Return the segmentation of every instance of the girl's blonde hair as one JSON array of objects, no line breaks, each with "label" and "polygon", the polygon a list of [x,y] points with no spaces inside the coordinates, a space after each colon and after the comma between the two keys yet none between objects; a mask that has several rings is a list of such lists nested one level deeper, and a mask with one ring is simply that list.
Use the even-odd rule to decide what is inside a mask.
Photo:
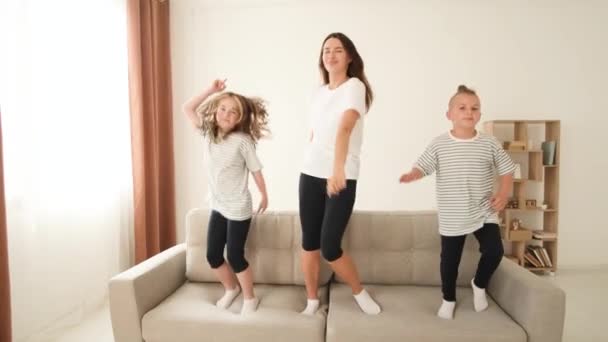
[{"label": "girl's blonde hair", "polygon": [[231,92],[223,92],[204,102],[196,108],[196,113],[201,119],[201,123],[200,128],[203,135],[210,138],[215,143],[219,142],[221,138],[216,118],[216,113],[218,109],[220,101],[227,98],[231,98],[236,102],[239,116],[239,121],[232,132],[241,132],[249,135],[255,143],[260,139],[269,133],[268,124],[268,113],[263,99],[256,97],[246,97],[242,95]]}]

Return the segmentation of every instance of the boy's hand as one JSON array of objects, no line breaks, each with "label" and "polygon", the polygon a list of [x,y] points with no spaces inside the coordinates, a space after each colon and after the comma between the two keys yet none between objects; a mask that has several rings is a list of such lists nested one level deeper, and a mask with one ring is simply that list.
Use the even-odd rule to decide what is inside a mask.
[{"label": "boy's hand", "polygon": [[267,196],[262,196],[257,212],[257,214],[259,214],[264,213],[268,206],[268,201]]},{"label": "boy's hand", "polygon": [[423,175],[421,171],[417,168],[413,168],[410,172],[402,175],[399,179],[400,183],[407,183],[420,179]]},{"label": "boy's hand", "polygon": [[508,196],[501,193],[500,193],[493,195],[490,200],[490,204],[495,211],[500,211],[504,209],[508,201]]},{"label": "boy's hand", "polygon": [[345,173],[343,169],[341,170],[335,170],[332,177],[327,180],[327,193],[329,197],[336,195],[341,191],[346,188],[346,184]]},{"label": "boy's hand", "polygon": [[214,80],[209,88],[209,91],[213,93],[215,93],[223,91],[226,87],[226,79],[223,80],[217,79],[215,80]]}]

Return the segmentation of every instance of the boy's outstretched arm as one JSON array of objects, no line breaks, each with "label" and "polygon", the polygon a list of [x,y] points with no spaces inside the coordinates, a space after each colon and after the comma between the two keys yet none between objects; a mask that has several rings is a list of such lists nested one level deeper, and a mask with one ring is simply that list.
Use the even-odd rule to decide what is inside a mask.
[{"label": "boy's outstretched arm", "polygon": [[268,199],[266,187],[264,178],[261,170],[259,170],[252,173],[254,179],[259,191],[261,195],[261,198],[257,213],[262,213],[267,209],[268,205]]},{"label": "boy's outstretched arm", "polygon": [[401,174],[400,180],[399,178],[400,183],[409,183],[424,177],[424,176],[423,172],[419,169],[415,167],[413,167],[411,171],[402,175]]},{"label": "boy's outstretched arm", "polygon": [[437,167],[438,163],[436,150],[434,142],[430,143],[423,153],[418,159],[411,170],[407,173],[403,174],[399,179],[400,183],[409,183],[415,181],[431,174],[437,171]]},{"label": "boy's outstretched arm", "polygon": [[507,203],[510,194],[512,189],[513,179],[513,173],[509,173],[499,177],[499,186],[497,191],[495,195],[491,199],[490,203],[493,209],[497,211],[500,211],[504,209]]}]

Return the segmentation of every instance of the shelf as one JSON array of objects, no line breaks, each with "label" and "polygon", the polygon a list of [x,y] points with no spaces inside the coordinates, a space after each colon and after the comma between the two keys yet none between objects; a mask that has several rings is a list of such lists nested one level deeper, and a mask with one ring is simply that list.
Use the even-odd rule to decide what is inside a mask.
[{"label": "shelf", "polygon": [[558,238],[557,237],[553,238],[538,238],[533,236],[532,239],[533,240],[541,241],[546,242],[557,242]]},{"label": "shelf", "polygon": [[519,178],[521,179],[513,179],[513,182],[516,183],[533,182],[542,182],[542,180],[530,179],[525,179]]},{"label": "shelf", "polygon": [[[495,136],[501,143],[501,147],[520,168],[519,179],[513,179],[513,190],[508,203],[518,202],[518,208],[506,208],[500,212],[501,218],[505,223],[512,224],[514,219],[520,220],[520,228],[532,230],[528,236],[521,230],[513,231],[502,225],[500,230],[503,242],[510,247],[507,257],[526,269],[535,272],[553,272],[557,271],[558,249],[561,242],[557,233],[558,227],[559,184],[561,168],[560,157],[561,143],[560,128],[562,123],[558,120],[491,120],[483,123],[484,133]],[[548,265],[539,259],[539,263],[531,264],[526,261],[529,245],[542,247],[544,249],[542,257],[550,259],[551,267],[535,267],[541,265]],[[556,141],[556,146],[554,163],[550,165],[544,165],[545,154],[541,146],[543,141]],[[527,200],[533,200],[537,203],[530,208],[525,205]],[[542,209],[541,203],[550,205],[548,209]],[[538,232],[538,239],[533,236],[534,230]]]},{"label": "shelf", "polygon": [[542,150],[527,150],[529,149],[523,150],[505,149],[506,152],[513,153],[542,153]]},{"label": "shelf", "polygon": [[534,124],[558,123],[561,122],[558,120],[490,120],[485,122],[487,123],[502,124],[513,124],[517,123]]},{"label": "shelf", "polygon": [[508,211],[533,211],[550,212],[557,212],[557,209],[550,209],[532,208],[506,208],[503,210]]},{"label": "shelf", "polygon": [[524,266],[527,270],[532,271],[554,271],[554,268],[552,267],[536,267],[525,265],[527,266]]}]

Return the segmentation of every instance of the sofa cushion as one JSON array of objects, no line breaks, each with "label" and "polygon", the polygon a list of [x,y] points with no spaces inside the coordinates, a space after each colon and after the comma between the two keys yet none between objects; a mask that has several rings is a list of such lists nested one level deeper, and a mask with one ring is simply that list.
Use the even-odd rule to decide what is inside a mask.
[{"label": "sofa cushion", "polygon": [[[430,285],[441,285],[439,269],[440,259],[440,236],[438,232],[438,219],[435,211],[387,212],[375,212],[358,211],[352,215],[346,230],[342,246],[353,258],[358,270],[362,282],[369,284]],[[473,235],[467,237],[459,271],[458,285],[468,285],[473,277],[479,260],[478,243]]]},{"label": "sofa cushion", "polygon": [[[262,284],[281,284],[304,285],[304,278],[301,269],[301,228],[298,214],[294,212],[282,212],[278,213],[269,212],[253,217],[245,249],[245,255],[252,268],[255,283]],[[217,281],[206,259],[207,228],[210,211],[201,209],[193,209],[188,213],[186,221],[186,242],[187,246],[186,261],[186,276],[190,281],[209,282]],[[322,262],[319,280],[319,284],[327,284],[332,274],[331,270],[326,263]]]},{"label": "sofa cushion", "polygon": [[365,287],[379,303],[383,310],[379,315],[373,316],[366,315],[359,309],[352,296],[350,288],[343,284],[332,283],[330,290],[329,311],[327,319],[327,342],[381,341],[386,342],[396,341],[455,342],[524,342],[528,339],[525,331],[506,314],[490,297],[487,311],[476,313],[473,308],[472,289],[459,287],[457,291],[457,303],[454,320],[444,320],[437,317],[436,313],[441,303],[441,288],[436,286],[380,285],[372,285]]},{"label": "sofa cushion", "polygon": [[152,310],[145,314],[142,320],[142,333],[146,342],[171,342],[175,341],[186,342],[214,341],[237,342],[249,341],[253,342],[274,340],[279,341],[300,341],[305,342],[324,341],[327,304],[327,287],[321,287],[319,291],[322,308],[314,316],[305,316],[299,313],[306,305],[306,296],[304,287],[291,285],[259,285],[255,286],[256,296],[260,298],[260,303],[257,311],[247,315],[240,315],[243,298],[241,293],[227,310],[216,308],[215,303],[223,294],[222,285],[215,283],[200,283],[186,282],[183,286]]}]

